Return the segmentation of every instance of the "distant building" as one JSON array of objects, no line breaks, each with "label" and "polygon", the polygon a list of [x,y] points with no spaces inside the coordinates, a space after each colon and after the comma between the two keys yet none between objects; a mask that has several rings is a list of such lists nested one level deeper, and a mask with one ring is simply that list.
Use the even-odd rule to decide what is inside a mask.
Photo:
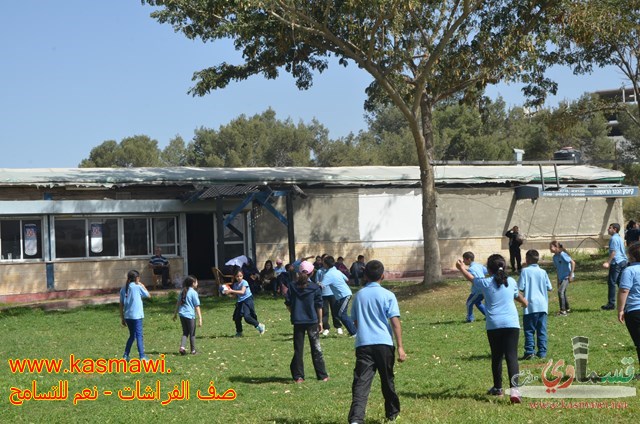
[{"label": "distant building", "polygon": [[[623,104],[627,103],[631,104],[638,103],[632,87],[626,87],[622,87],[617,89],[603,90],[594,92],[602,99],[612,103]],[[619,123],[617,113],[613,112],[614,113],[605,114],[611,129],[609,136],[615,138],[623,137],[619,127]]]}]

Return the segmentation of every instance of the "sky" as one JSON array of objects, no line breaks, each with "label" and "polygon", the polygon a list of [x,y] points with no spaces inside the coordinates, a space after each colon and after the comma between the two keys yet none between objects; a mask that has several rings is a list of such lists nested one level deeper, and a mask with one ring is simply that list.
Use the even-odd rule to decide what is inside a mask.
[{"label": "sky", "polygon": [[[323,73],[315,77],[313,87],[305,91],[298,90],[289,74],[283,71],[277,80],[269,80],[256,76],[241,82],[235,82],[204,97],[193,97],[187,93],[193,84],[191,80],[193,72],[224,61],[239,63],[239,55],[228,41],[204,44],[201,40],[189,40],[166,24],[160,24],[149,16],[153,9],[137,0],[113,0],[105,1],[67,0],[59,2],[36,0],[2,0],[3,24],[0,29],[0,168],[60,168],[77,167],[81,160],[88,157],[91,149],[108,140],[121,141],[125,136],[146,135],[157,141],[160,150],[179,134],[188,144],[196,130],[202,127],[216,129],[241,115],[252,116],[272,107],[278,118],[308,123],[315,118],[329,130],[329,136],[334,139],[366,129],[363,106],[366,89],[372,78],[352,64],[346,69],[334,63]],[[562,100],[573,100],[590,91],[619,88],[624,80],[619,72],[611,68],[600,70],[589,76],[574,76],[567,68],[554,68],[549,75],[559,83],[558,95],[548,98],[547,105],[552,107]],[[525,100],[518,86],[500,85],[486,89],[490,97],[502,96],[509,107],[522,105]]]}]

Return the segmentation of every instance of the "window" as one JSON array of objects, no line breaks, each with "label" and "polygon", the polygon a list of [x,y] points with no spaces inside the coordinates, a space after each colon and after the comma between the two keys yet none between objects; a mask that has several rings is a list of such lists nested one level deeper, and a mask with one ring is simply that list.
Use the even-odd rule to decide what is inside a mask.
[{"label": "window", "polygon": [[[55,235],[55,258],[82,258],[142,256],[152,255],[153,246],[158,246],[162,248],[163,254],[172,255],[178,255],[178,242],[177,217],[143,218],[111,218],[99,217],[77,218],[57,218],[54,223]],[[123,251],[120,251],[120,240],[124,240]]]},{"label": "window", "polygon": [[42,224],[41,220],[33,219],[14,219],[10,220],[0,220],[0,260],[42,259]]}]

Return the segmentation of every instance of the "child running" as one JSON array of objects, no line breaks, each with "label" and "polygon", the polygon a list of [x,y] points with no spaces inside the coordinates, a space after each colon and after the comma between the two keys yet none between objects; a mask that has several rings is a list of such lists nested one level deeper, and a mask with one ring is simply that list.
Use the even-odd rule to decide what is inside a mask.
[{"label": "child running", "polygon": [[545,358],[547,354],[547,328],[548,306],[548,291],[552,291],[552,286],[548,276],[547,272],[538,266],[539,254],[538,250],[528,250],[525,256],[525,260],[527,265],[522,271],[518,280],[518,287],[528,301],[528,305],[524,310],[523,314],[524,344],[524,353],[523,360],[536,359],[534,337],[537,333],[537,357],[541,358]]},{"label": "child running", "polygon": [[175,320],[179,314],[183,333],[179,352],[182,356],[186,354],[185,346],[187,337],[189,337],[191,354],[196,354],[195,334],[196,330],[195,320],[196,312],[199,320],[199,327],[202,327],[202,320],[199,297],[197,292],[198,282],[196,278],[190,275],[186,277],[183,283],[183,288],[178,299],[173,319]]},{"label": "child running", "polygon": [[550,252],[554,254],[553,259],[554,264],[557,270],[558,292],[559,304],[560,310],[557,315],[560,316],[566,316],[570,309],[566,293],[566,291],[570,281],[574,280],[575,263],[571,257],[567,253],[563,246],[559,242],[554,240],[550,244]]},{"label": "child running", "polygon": [[322,309],[323,303],[320,287],[309,280],[315,270],[312,263],[305,261],[300,264],[296,283],[290,284],[290,289],[287,293],[285,304],[291,315],[291,322],[293,326],[293,335],[294,355],[290,364],[291,375],[296,383],[303,383],[305,378],[303,357],[305,332],[308,335],[314,369],[318,380],[328,381],[328,377],[318,335],[322,332]]},{"label": "child running", "polygon": [[504,395],[502,384],[502,359],[506,358],[510,387],[510,399],[512,403],[521,403],[521,396],[517,387],[517,376],[519,372],[519,367],[517,355],[517,350],[520,327],[518,313],[514,303],[514,299],[526,307],[529,303],[518,291],[516,282],[505,274],[506,262],[502,255],[494,254],[488,257],[487,266],[489,277],[485,278],[475,278],[464,266],[464,262],[460,259],[456,262],[456,266],[467,280],[480,287],[485,297],[486,317],[486,329],[491,351],[492,363],[493,385],[486,394],[500,397]]},{"label": "child running", "polygon": [[134,339],[136,340],[140,360],[147,360],[145,353],[143,337],[143,322],[144,314],[142,298],[149,298],[150,294],[140,279],[139,271],[132,270],[127,273],[127,281],[120,291],[120,308],[121,324],[129,328],[129,337],[126,343],[123,358],[128,361],[131,349]]},{"label": "child running", "polygon": [[[466,322],[473,322],[475,319],[473,311],[474,305],[484,315],[486,315],[486,309],[482,302],[484,298],[481,289],[477,288],[473,285],[471,285],[471,291],[469,297],[467,298],[466,305],[467,311]],[[468,271],[475,277],[482,278],[486,275],[487,271],[485,267],[479,263],[474,262],[475,256],[472,251],[463,252],[463,263],[468,267]]]},{"label": "child running", "polygon": [[233,319],[235,323],[236,329],[235,337],[243,337],[243,332],[242,319],[244,319],[247,324],[254,326],[256,328],[260,335],[263,335],[266,329],[265,325],[259,322],[255,311],[254,302],[251,290],[248,283],[244,278],[243,272],[240,270],[236,270],[234,274],[234,282],[230,289],[225,293],[229,294],[233,294],[237,296],[236,306],[233,315]]}]

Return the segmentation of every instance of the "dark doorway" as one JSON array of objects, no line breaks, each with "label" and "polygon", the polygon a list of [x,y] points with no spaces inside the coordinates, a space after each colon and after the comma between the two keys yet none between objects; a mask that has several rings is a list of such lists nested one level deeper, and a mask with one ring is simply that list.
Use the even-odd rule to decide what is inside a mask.
[{"label": "dark doorway", "polygon": [[214,240],[213,213],[206,213],[202,214],[186,214],[187,227],[188,273],[199,279],[212,279],[213,275],[211,269],[215,264],[215,242]]}]

